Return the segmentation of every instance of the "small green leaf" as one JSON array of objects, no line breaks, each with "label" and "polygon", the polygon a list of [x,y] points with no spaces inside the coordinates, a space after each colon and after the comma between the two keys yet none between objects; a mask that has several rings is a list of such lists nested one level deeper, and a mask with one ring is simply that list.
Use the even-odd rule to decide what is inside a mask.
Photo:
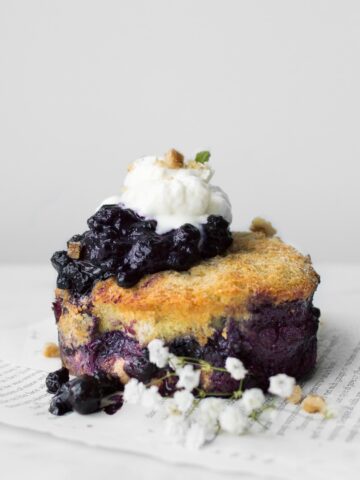
[{"label": "small green leaf", "polygon": [[211,155],[209,151],[201,151],[196,154],[195,161],[199,163],[203,164],[209,161]]}]

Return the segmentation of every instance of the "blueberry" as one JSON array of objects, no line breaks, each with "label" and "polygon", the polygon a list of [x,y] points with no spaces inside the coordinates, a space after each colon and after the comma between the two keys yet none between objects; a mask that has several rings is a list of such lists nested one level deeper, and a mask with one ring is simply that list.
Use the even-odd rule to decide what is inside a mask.
[{"label": "blueberry", "polygon": [[130,360],[126,361],[124,367],[125,372],[131,377],[133,377],[142,382],[148,382],[154,375],[158,370],[156,366],[150,362],[146,356],[133,356]]},{"label": "blueberry", "polygon": [[129,230],[129,236],[134,238],[143,236],[150,232],[155,232],[157,224],[157,222],[155,221],[141,221],[143,222],[138,222],[132,225],[132,226]]},{"label": "blueberry", "polygon": [[127,269],[122,266],[120,266],[117,271],[116,276],[117,282],[121,287],[126,288],[130,288],[136,284],[140,280],[142,276],[142,272],[139,270],[134,270],[132,271]]},{"label": "blueberry", "polygon": [[201,247],[201,251],[203,258],[210,258],[214,256],[218,255],[224,252],[232,243],[232,237],[229,228],[229,224],[224,218],[220,216],[210,215],[207,220],[207,223],[203,225],[203,232],[204,238]]},{"label": "blueberry", "polygon": [[114,246],[116,246],[115,242],[110,238],[106,238],[101,241],[97,239],[97,242],[93,244],[90,248],[86,244],[85,249],[85,258],[93,263],[97,264],[102,261],[110,257],[114,251]]},{"label": "blueberry", "polygon": [[118,230],[125,232],[130,226],[141,218],[136,213],[129,209],[124,209],[117,205],[104,205],[91,217],[88,220],[88,225],[91,230],[96,230],[101,231],[104,226],[110,226],[114,227]]},{"label": "blueberry", "polygon": [[127,234],[130,227],[135,223],[139,221],[143,220],[143,218],[136,214],[133,210],[129,209],[124,209],[120,207],[118,212],[118,216],[114,224],[114,226],[122,235],[126,235]]},{"label": "blueberry", "polygon": [[197,247],[189,245],[185,245],[172,250],[169,254],[167,260],[167,264],[168,268],[173,269],[179,271],[183,271],[187,270],[197,262],[199,255]]},{"label": "blueberry", "polygon": [[124,264],[128,264],[130,269],[134,270],[138,269],[141,265],[145,265],[151,259],[153,248],[153,244],[149,238],[145,238],[147,239],[138,240],[133,246],[124,261]]},{"label": "blueberry", "polygon": [[70,262],[63,270],[62,275],[67,283],[78,292],[83,293],[90,288],[93,282],[92,276],[86,273],[87,272],[82,271],[78,264],[74,262]]},{"label": "blueberry", "polygon": [[200,231],[194,226],[190,224],[185,224],[172,232],[173,242],[175,246],[181,244],[181,245],[193,243],[197,244],[200,240],[201,236]]},{"label": "blueberry", "polygon": [[62,384],[55,396],[52,398],[49,409],[50,413],[59,416],[63,415],[68,412],[72,411],[72,406],[70,400],[69,382]]},{"label": "blueberry", "polygon": [[101,390],[99,382],[95,378],[88,375],[82,375],[69,382],[69,402],[75,411],[81,414],[88,414],[96,412],[100,409],[101,397]]},{"label": "blueberry", "polygon": [[67,255],[67,251],[56,251],[51,258],[51,262],[53,266],[58,272],[62,270],[71,260],[70,259]]},{"label": "blueberry", "polygon": [[98,383],[100,387],[101,396],[102,398],[115,393],[116,392],[123,390],[123,386],[118,377],[111,377],[109,376],[105,373],[101,372],[97,372],[94,376],[95,379]]},{"label": "blueberry", "polygon": [[57,288],[62,289],[70,289],[71,285],[71,281],[67,273],[64,274],[62,270],[57,277],[57,283],[56,281]]},{"label": "blueberry", "polygon": [[198,343],[196,339],[190,336],[185,336],[183,337],[179,337],[173,340],[169,347],[170,352],[177,356],[185,356],[195,358],[200,358],[202,351],[200,344]]},{"label": "blueberry", "polygon": [[61,416],[71,411],[72,411],[72,409],[70,405],[61,398],[63,397],[55,395],[51,401],[49,409],[49,412],[57,416]]},{"label": "blueberry", "polygon": [[69,372],[67,368],[63,367],[60,369],[55,371],[48,374],[46,378],[46,383],[47,391],[51,393],[57,393],[61,386],[69,380]]},{"label": "blueberry", "polygon": [[[101,272],[101,268],[86,261],[81,261],[73,260],[64,267],[59,275],[57,284],[58,288],[70,288],[74,290],[79,293],[84,293],[91,288],[94,282],[99,276]],[[63,287],[64,284],[68,285],[67,287]]]},{"label": "blueberry", "polygon": [[123,405],[123,396],[121,395],[114,395],[114,396],[110,398],[111,404],[108,405],[104,407],[104,412],[108,414],[108,415],[112,415],[116,413]]},{"label": "blueberry", "polygon": [[94,215],[89,218],[87,222],[90,229],[93,230],[101,230],[101,227],[108,225],[113,225],[116,220],[117,220],[119,207],[116,205],[103,205]]}]

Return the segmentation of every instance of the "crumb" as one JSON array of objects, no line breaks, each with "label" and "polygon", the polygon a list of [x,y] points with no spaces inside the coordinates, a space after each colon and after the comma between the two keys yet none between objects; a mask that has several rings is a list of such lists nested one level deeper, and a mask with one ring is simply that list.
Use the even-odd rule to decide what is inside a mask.
[{"label": "crumb", "polygon": [[130,378],[127,374],[124,369],[125,362],[123,358],[120,358],[114,362],[113,368],[113,372],[119,377],[121,382],[124,384],[126,384],[130,379]]},{"label": "crumb", "polygon": [[79,259],[80,257],[81,247],[81,243],[79,242],[70,242],[68,243],[67,254],[68,256],[73,259]]},{"label": "crumb", "polygon": [[267,221],[264,219],[260,217],[255,217],[257,218],[254,218],[251,224],[250,229],[252,232],[260,232],[264,233],[266,237],[273,237],[277,232],[277,230],[272,226],[271,222]]},{"label": "crumb", "polygon": [[43,355],[48,358],[53,358],[60,357],[60,350],[58,345],[52,342],[48,342],[50,343],[46,343],[43,349]]},{"label": "crumb", "polygon": [[184,156],[179,152],[174,149],[170,149],[165,155],[164,161],[167,167],[170,168],[182,168],[184,165]]},{"label": "crumb", "polygon": [[199,170],[200,169],[207,168],[209,167],[205,167],[207,166],[203,164],[195,161],[196,160],[189,160],[186,164],[186,168],[191,169],[195,169]]},{"label": "crumb", "polygon": [[323,397],[322,397],[318,395],[311,395],[311,394],[306,396],[304,400],[302,401],[301,406],[304,411],[308,413],[320,413],[324,414],[326,411],[326,403]]},{"label": "crumb", "polygon": [[292,393],[287,399],[288,402],[293,404],[295,405],[300,403],[302,398],[302,390],[300,386],[299,385],[295,385]]}]

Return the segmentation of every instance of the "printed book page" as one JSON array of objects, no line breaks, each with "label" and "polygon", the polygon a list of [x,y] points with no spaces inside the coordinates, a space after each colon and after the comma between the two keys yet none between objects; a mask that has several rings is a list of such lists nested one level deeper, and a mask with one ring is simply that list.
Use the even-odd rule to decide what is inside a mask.
[{"label": "printed book page", "polygon": [[55,334],[53,322],[49,321],[36,325],[29,330],[23,354],[18,366],[4,358],[0,362],[0,423],[47,433],[59,437],[93,446],[144,454],[171,462],[191,464],[222,471],[245,472],[272,475],[279,478],[299,478],[310,474],[315,465],[318,478],[337,478],[341,475],[351,479],[360,468],[360,336],[356,327],[356,318],[344,315],[341,325],[328,319],[320,324],[318,366],[313,376],[301,385],[305,393],[314,393],[324,396],[335,413],[335,418],[327,419],[318,414],[312,415],[302,412],[300,407],[281,402],[277,404],[265,429],[259,429],[239,437],[223,434],[219,435],[214,442],[197,451],[191,451],[170,442],[163,432],[162,421],[157,415],[145,413],[141,407],[126,405],[112,417],[102,412],[87,417],[74,413],[60,417],[53,416],[48,411],[51,395],[47,393],[44,384],[47,373],[59,367],[59,359],[44,359],[40,353],[45,342],[51,340]]}]

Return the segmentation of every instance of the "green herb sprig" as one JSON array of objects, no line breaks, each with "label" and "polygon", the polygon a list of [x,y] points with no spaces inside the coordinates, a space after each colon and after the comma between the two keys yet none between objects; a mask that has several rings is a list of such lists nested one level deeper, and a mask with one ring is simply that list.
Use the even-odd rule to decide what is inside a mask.
[{"label": "green herb sprig", "polygon": [[211,154],[209,151],[200,151],[202,152],[198,152],[195,157],[195,162],[199,163],[204,164],[209,161]]}]

